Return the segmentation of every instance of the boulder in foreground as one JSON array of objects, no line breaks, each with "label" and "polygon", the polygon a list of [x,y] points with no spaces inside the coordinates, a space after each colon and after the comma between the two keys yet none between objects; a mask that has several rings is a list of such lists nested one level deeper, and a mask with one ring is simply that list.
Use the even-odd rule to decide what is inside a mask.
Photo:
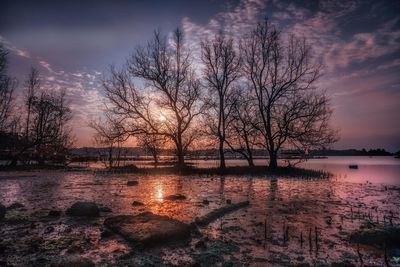
[{"label": "boulder in foreground", "polygon": [[383,248],[385,245],[391,247],[400,247],[400,227],[396,227],[379,227],[363,229],[353,232],[350,236],[350,241],[353,243],[358,243]]},{"label": "boulder in foreground", "polygon": [[191,226],[174,219],[164,216],[156,215],[149,212],[145,212],[135,216],[131,215],[121,215],[108,218],[103,222],[105,226],[114,232],[120,235],[128,241],[135,245],[146,247],[150,247],[164,244],[173,241],[181,241],[190,238]]},{"label": "boulder in foreground", "polygon": [[71,266],[78,267],[94,267],[95,265],[92,261],[86,258],[78,257],[73,257],[65,259],[64,259],[59,263],[51,266],[60,267],[73,267]]},{"label": "boulder in foreground", "polygon": [[127,186],[136,186],[140,183],[137,181],[128,181],[127,184]]},{"label": "boulder in foreground", "polygon": [[78,216],[95,217],[99,216],[99,209],[96,203],[94,202],[87,201],[83,201],[81,202],[77,202],[72,205],[68,210],[67,208],[66,214],[70,216]]},{"label": "boulder in foreground", "polygon": [[166,197],[167,200],[176,201],[185,200],[186,198],[187,197],[181,194],[176,194],[174,195],[170,195]]}]

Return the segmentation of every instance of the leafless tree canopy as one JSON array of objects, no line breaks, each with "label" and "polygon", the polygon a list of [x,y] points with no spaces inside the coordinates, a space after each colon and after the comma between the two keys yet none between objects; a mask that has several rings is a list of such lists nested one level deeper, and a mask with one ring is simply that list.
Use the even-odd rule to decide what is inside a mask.
[{"label": "leafless tree canopy", "polygon": [[[201,114],[202,108],[198,101],[200,97],[200,84],[192,70],[190,54],[185,49],[181,30],[176,30],[171,45],[167,45],[167,39],[156,32],[153,39],[145,46],[137,49],[127,63],[127,69],[120,71],[111,68],[111,77],[104,82],[107,98],[110,103],[108,107],[109,111],[119,117],[127,132],[134,134],[160,135],[166,137],[174,144],[179,164],[184,164],[184,156],[196,135],[194,119]],[[132,78],[141,79],[152,91],[145,94],[143,88],[138,89],[133,85]]]},{"label": "leafless tree canopy", "polygon": [[227,135],[226,142],[229,148],[234,152],[239,154],[248,161],[249,166],[254,166],[253,155],[253,151],[259,146],[260,140],[260,136],[255,126],[258,122],[257,110],[254,99],[249,91],[246,87],[237,88],[234,92],[234,100],[232,104],[232,114],[230,117],[230,122],[227,131]]},{"label": "leafless tree canopy", "polygon": [[[121,125],[125,133],[138,136],[143,140],[160,137],[164,137],[174,144],[179,164],[183,164],[185,155],[189,146],[201,131],[194,131],[196,117],[203,115],[208,127],[208,132],[218,143],[221,169],[225,167],[225,146],[235,153],[239,153],[248,160],[249,165],[253,165],[253,149],[262,147],[268,151],[270,158],[269,167],[277,168],[278,151],[284,147],[295,148],[304,150],[328,145],[336,140],[336,132],[329,127],[329,120],[332,113],[327,96],[316,88],[315,84],[321,73],[321,66],[313,60],[310,47],[305,40],[291,36],[286,40],[267,20],[258,24],[252,32],[243,39],[238,52],[234,45],[234,41],[221,34],[216,36],[211,40],[204,40],[201,44],[201,49],[203,68],[203,79],[208,97],[204,97],[204,106],[200,101],[202,88],[192,69],[191,57],[184,45],[182,33],[176,30],[171,41],[156,31],[153,38],[146,46],[137,48],[122,71],[111,67],[109,78],[104,81],[108,103],[107,108]],[[133,79],[140,79],[145,86],[139,88],[134,85]]]},{"label": "leafless tree canopy", "polygon": [[12,78],[7,75],[7,69],[8,65],[7,58],[8,52],[0,43],[0,132],[6,132],[10,126],[12,113],[11,115],[12,107],[13,93],[16,87],[16,80]]},{"label": "leafless tree canopy", "polygon": [[108,152],[105,160],[102,154],[100,156],[104,161],[105,165],[110,168],[115,167],[114,161],[115,157],[117,160],[116,165],[119,166],[120,160],[121,148],[123,143],[128,139],[129,135],[125,130],[121,123],[117,119],[113,118],[113,115],[109,113],[104,114],[106,119],[92,120],[89,125],[91,128],[95,130],[94,140],[96,144],[107,148]]},{"label": "leafless tree canopy", "polygon": [[71,130],[67,124],[71,119],[71,112],[66,97],[66,91],[62,90],[58,92],[44,89],[40,87],[40,79],[38,71],[32,68],[30,73],[26,82],[25,113],[24,113],[26,121],[20,124],[24,124],[24,130],[13,135],[8,134],[8,140],[12,136],[13,143],[12,160],[11,164],[15,165],[19,162],[26,162],[33,159],[42,165],[46,160],[59,161],[65,161],[68,150],[72,144],[72,139]]},{"label": "leafless tree canopy", "polygon": [[280,33],[266,21],[259,23],[252,33],[246,38],[242,45],[244,66],[243,73],[251,84],[254,93],[256,97],[260,123],[255,125],[264,138],[264,145],[270,156],[270,168],[277,168],[277,154],[280,148],[285,144],[296,146],[309,147],[322,146],[332,143],[336,138],[335,132],[330,129],[328,124],[331,113],[329,106],[328,99],[324,94],[317,91],[315,85],[316,80],[320,77],[321,65],[313,62],[310,47],[305,40],[290,36],[288,40],[284,41]]},{"label": "leafless tree canopy", "polygon": [[202,59],[204,66],[204,78],[206,81],[209,93],[209,97],[207,101],[209,107],[208,118],[209,126],[211,134],[218,139],[219,145],[220,167],[225,169],[225,156],[224,145],[226,141],[226,132],[229,125],[229,117],[231,116],[233,99],[232,86],[234,82],[238,79],[240,71],[240,59],[235,49],[232,39],[226,39],[226,37],[222,35],[216,35],[213,40],[209,40],[203,41],[201,45],[202,49]]}]

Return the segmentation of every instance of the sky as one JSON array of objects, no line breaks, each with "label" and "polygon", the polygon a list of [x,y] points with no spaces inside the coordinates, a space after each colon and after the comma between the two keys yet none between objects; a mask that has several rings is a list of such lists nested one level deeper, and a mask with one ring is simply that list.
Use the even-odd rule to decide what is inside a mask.
[{"label": "sky", "polygon": [[101,81],[110,64],[122,65],[137,46],[145,44],[151,37],[155,29],[167,34],[177,27],[182,28],[187,42],[193,51],[197,51],[200,41],[215,34],[223,28],[225,32],[236,38],[248,33],[257,22],[266,17],[284,34],[292,34],[306,38],[313,47],[314,56],[324,62],[324,74],[317,84],[330,95],[333,109],[332,125],[340,130],[340,139],[333,147],[338,149],[351,148],[384,148],[391,151],[400,151],[400,0],[377,1],[361,0],[338,1],[326,0],[292,1],[256,0],[142,1],[103,0],[91,1],[44,1],[0,0],[0,40],[10,51],[10,63],[9,74],[20,80],[17,95],[24,91],[23,82],[31,66],[39,68],[43,81],[43,86],[56,90],[66,87],[73,112],[72,124],[77,146],[93,146],[92,131],[88,126],[90,120],[101,115],[103,96]]}]

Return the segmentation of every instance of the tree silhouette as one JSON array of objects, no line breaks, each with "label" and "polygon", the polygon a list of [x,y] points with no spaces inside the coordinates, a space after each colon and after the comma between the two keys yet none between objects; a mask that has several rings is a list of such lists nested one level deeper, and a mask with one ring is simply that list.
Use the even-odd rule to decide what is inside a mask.
[{"label": "tree silhouette", "polygon": [[260,123],[254,125],[264,138],[264,145],[270,156],[269,168],[277,168],[277,153],[284,144],[305,149],[315,147],[328,145],[336,140],[336,132],[329,127],[329,121],[332,111],[329,106],[329,100],[327,96],[317,91],[315,83],[320,76],[321,65],[313,61],[310,47],[305,40],[291,36],[285,42],[280,33],[266,21],[260,22],[244,41],[241,47],[243,54],[243,73],[250,84],[257,101]]}]

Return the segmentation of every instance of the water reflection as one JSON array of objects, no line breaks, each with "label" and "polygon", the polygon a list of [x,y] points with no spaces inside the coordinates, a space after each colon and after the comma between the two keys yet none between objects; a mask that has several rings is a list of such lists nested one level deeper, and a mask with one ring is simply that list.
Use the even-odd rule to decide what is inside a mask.
[{"label": "water reflection", "polygon": [[270,199],[271,201],[275,201],[276,200],[276,196],[278,187],[278,179],[274,178],[273,177],[270,181]]},{"label": "water reflection", "polygon": [[[266,253],[299,253],[303,250],[298,241],[284,244],[282,238],[282,226],[289,226],[291,238],[295,240],[301,233],[305,234],[311,228],[321,229],[321,247],[318,254],[304,255],[306,261],[312,262],[316,257],[335,259],[340,258],[342,254],[351,250],[345,240],[340,234],[341,230],[348,232],[360,226],[361,220],[351,220],[345,218],[352,218],[351,209],[360,214],[367,214],[372,212],[372,207],[380,207],[373,213],[381,222],[384,216],[393,213],[394,223],[399,223],[400,190],[368,184],[356,184],[334,178],[329,180],[304,180],[296,179],[242,176],[244,177],[232,176],[190,177],[171,175],[96,175],[88,173],[61,173],[43,172],[35,178],[22,176],[14,179],[0,179],[0,196],[4,204],[8,205],[14,202],[20,202],[31,210],[56,208],[64,211],[75,201],[84,199],[96,201],[100,205],[111,207],[113,215],[124,214],[135,214],[145,211],[150,211],[156,214],[165,215],[189,223],[194,219],[226,204],[226,199],[231,199],[233,203],[250,200],[251,205],[247,208],[236,211],[219,219],[202,230],[207,235],[240,244],[246,254],[255,257],[265,257]],[[186,200],[174,201],[165,198],[173,194],[181,194],[187,196]],[[128,181],[134,179],[139,182],[138,186],[126,187]],[[133,201],[143,202],[144,206],[136,207],[132,206]],[[182,253],[190,254],[189,248],[183,248]],[[65,223],[67,217],[63,216],[58,223]],[[106,214],[96,224],[101,225],[104,217],[112,215]],[[208,205],[203,204],[204,199],[210,200]],[[334,253],[329,245],[336,247]],[[267,231],[267,242],[264,239]],[[102,247],[99,251],[107,251]],[[18,172],[12,175],[18,176]],[[98,246],[104,246],[99,242]],[[265,241],[268,245],[264,247]]]},{"label": "water reflection", "polygon": [[155,199],[160,202],[163,202],[163,196],[164,198],[163,189],[163,183],[161,181],[157,181],[159,182],[156,182],[156,184],[154,188],[155,190]]}]

